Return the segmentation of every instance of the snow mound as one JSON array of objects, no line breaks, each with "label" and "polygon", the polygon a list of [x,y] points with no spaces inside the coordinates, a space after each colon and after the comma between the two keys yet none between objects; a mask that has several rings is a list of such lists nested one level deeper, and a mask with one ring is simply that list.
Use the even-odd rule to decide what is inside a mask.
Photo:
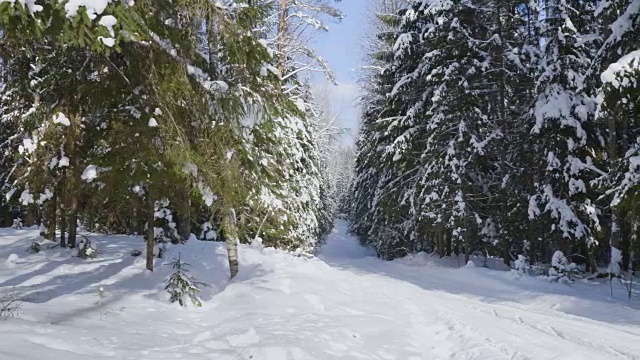
[{"label": "snow mound", "polygon": [[475,263],[471,260],[470,260],[466,263],[465,267],[468,268],[475,268],[477,267]]},{"label": "snow mound", "polygon": [[10,254],[7,259],[6,258],[5,265],[10,268],[16,267],[15,266],[16,262],[19,258],[20,257],[16,254]]}]

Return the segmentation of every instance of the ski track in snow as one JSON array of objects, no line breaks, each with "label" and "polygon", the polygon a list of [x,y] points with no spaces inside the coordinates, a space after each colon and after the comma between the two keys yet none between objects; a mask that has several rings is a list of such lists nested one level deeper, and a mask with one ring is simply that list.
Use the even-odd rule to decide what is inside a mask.
[{"label": "ski track in snow", "polygon": [[[618,297],[610,299],[608,287],[578,283],[569,286],[482,268],[454,268],[451,261],[418,256],[391,262],[381,261],[346,233],[347,224],[340,221],[316,259],[303,259],[271,249],[240,248],[242,271],[231,283],[227,282],[226,254],[221,243],[193,242],[170,248],[168,259],[180,252],[183,259],[193,265],[191,274],[213,286],[202,291],[203,308],[183,308],[167,303],[163,280],[170,274],[170,267],[158,260],[154,274],[144,271],[144,259],[128,256],[130,249],[144,247],[139,237],[111,236],[95,241],[102,250],[99,259],[85,261],[72,257],[68,250],[55,249],[32,255],[24,255],[5,264],[11,254],[22,254],[38,231],[0,229],[0,294],[14,292],[24,299],[20,317],[0,322],[0,360],[29,359],[78,360],[82,359],[297,360],[324,359],[419,360],[531,360],[535,359],[590,360],[611,359],[640,360],[640,313],[637,302],[624,300],[623,289],[617,289]],[[97,296],[99,287],[106,289],[104,297]]]}]

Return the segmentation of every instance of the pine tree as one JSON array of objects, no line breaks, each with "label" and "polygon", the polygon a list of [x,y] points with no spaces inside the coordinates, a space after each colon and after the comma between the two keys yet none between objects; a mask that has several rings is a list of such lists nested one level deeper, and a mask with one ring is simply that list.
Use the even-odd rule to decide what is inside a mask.
[{"label": "pine tree", "polygon": [[189,264],[181,260],[181,257],[179,253],[177,260],[176,257],[171,264],[174,272],[167,280],[167,284],[165,289],[170,295],[170,302],[178,302],[181,306],[185,307],[187,306],[185,298],[187,296],[194,306],[201,307],[202,303],[197,294],[202,291],[201,287],[207,286],[205,283],[199,282],[192,276],[188,274],[189,270],[187,268]]},{"label": "pine tree", "polygon": [[604,130],[608,165],[608,173],[599,180],[611,207],[611,223],[609,233],[610,255],[608,272],[613,276],[620,275],[622,263],[629,264],[631,252],[634,246],[632,239],[637,235],[638,214],[633,204],[640,178],[640,165],[637,160],[639,155],[640,141],[640,90],[640,69],[640,13],[640,1],[625,1],[599,2],[595,13],[603,42],[590,69],[589,85],[598,90],[598,108],[596,113],[598,125]]},{"label": "pine tree", "polygon": [[393,46],[397,36],[406,4],[386,1],[381,3],[373,23],[377,28],[376,38],[371,40],[372,44],[369,54],[371,64],[365,74],[363,81],[373,85],[364,88],[371,90],[364,95],[364,106],[359,139],[357,141],[358,152],[356,156],[354,169],[355,175],[352,186],[353,200],[351,211],[351,230],[360,237],[364,244],[373,246],[381,257],[388,258],[394,257],[394,251],[387,251],[394,248],[394,241],[401,241],[394,224],[384,218],[384,209],[383,198],[386,194],[388,181],[393,179],[395,170],[385,154],[385,148],[393,142],[393,135],[385,131],[385,123],[394,119],[400,112],[396,107],[387,107],[386,94],[392,90],[394,83],[393,74],[385,68],[390,66],[394,57]]},{"label": "pine tree", "polygon": [[595,48],[592,34],[594,33],[593,2],[560,0],[556,2],[547,2],[544,9],[545,15],[542,19],[541,32],[544,45],[536,86],[538,95],[532,113],[532,133],[535,138],[534,181],[536,192],[531,195],[529,215],[550,228],[556,249],[570,255],[574,246],[585,244],[592,251],[597,242],[596,235],[600,228],[595,201],[598,193],[589,184],[600,173],[594,151],[598,146],[598,131],[594,128],[593,117],[595,106],[593,94],[584,87],[585,75]]},{"label": "pine tree", "polygon": [[[77,197],[64,198],[48,211],[53,224],[57,222],[60,202],[75,218],[81,210],[91,225],[100,217],[110,223],[122,216],[111,212],[111,206],[123,202],[130,203],[143,219],[143,212],[150,214],[147,224],[153,224],[153,202],[185,193],[183,189],[173,189],[171,185],[181,178],[189,178],[194,190],[201,193],[203,202],[212,207],[221,216],[233,277],[237,272],[238,209],[247,205],[247,194],[261,173],[243,133],[241,121],[251,111],[268,120],[282,116],[295,108],[280,90],[280,79],[274,74],[263,71],[272,59],[267,49],[250,33],[267,13],[265,6],[249,6],[222,8],[213,3],[157,1],[138,1],[134,4],[112,3],[100,15],[92,7],[73,12],[62,3],[50,2],[25,8],[22,2],[2,3],[0,24],[5,40],[15,49],[26,48],[23,74],[52,74],[45,83],[30,83],[28,77],[18,76],[14,83],[18,104],[27,103],[24,113],[33,120],[22,120],[19,113],[12,114],[22,129],[19,136],[30,139],[23,148],[29,157],[37,149],[37,162],[27,161],[21,183],[14,184],[16,188],[22,186],[21,199],[28,204],[57,198],[57,193],[45,187],[59,182],[60,173],[51,171],[40,173],[29,169],[44,169],[61,145],[66,156],[83,148],[86,157],[69,160],[63,188],[78,184],[93,195],[80,204]],[[65,114],[68,131],[77,125],[81,128],[66,144],[50,141],[45,145],[32,137],[36,131],[54,137],[51,124],[57,113]],[[215,58],[204,59],[199,51],[201,42],[216,39]],[[52,98],[34,98],[29,87],[40,86]],[[266,125],[255,130],[267,139],[274,127]],[[65,72],[65,65],[72,70],[80,59],[80,76],[74,77],[75,71]],[[64,87],[62,102],[53,96]],[[34,61],[52,61],[45,67],[38,66]],[[195,171],[183,172],[186,163]],[[139,141],[124,143],[132,135]]]}]

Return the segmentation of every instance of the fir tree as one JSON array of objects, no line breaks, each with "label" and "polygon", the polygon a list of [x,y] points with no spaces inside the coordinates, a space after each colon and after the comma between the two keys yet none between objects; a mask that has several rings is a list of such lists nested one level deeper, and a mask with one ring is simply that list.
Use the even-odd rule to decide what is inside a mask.
[{"label": "fir tree", "polygon": [[197,294],[201,292],[201,288],[208,286],[207,284],[197,281],[193,276],[189,275],[187,267],[190,265],[182,261],[179,253],[178,259],[175,258],[171,264],[174,271],[167,280],[167,284],[165,289],[170,295],[170,302],[178,302],[180,306],[187,307],[186,298],[188,298],[194,306],[201,307],[202,303]]}]

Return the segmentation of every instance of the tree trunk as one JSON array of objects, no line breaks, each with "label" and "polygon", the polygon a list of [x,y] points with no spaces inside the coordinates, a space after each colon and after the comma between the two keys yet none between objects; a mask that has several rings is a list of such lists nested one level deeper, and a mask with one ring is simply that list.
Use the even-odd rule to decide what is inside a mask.
[{"label": "tree trunk", "polygon": [[465,265],[469,262],[470,258],[470,251],[469,240],[468,240],[465,235],[465,238],[463,242],[464,251],[465,259]]},{"label": "tree trunk", "polygon": [[57,212],[58,196],[55,192],[49,205],[49,210],[47,228],[46,239],[53,241],[57,240],[56,239]]},{"label": "tree trunk", "polygon": [[588,249],[588,253],[589,269],[592,274],[598,272],[598,270],[595,253],[595,247],[590,247],[592,248]]},{"label": "tree trunk", "polygon": [[446,250],[445,255],[449,257],[451,256],[452,252],[452,236],[445,229],[444,234],[445,241],[446,245]]},{"label": "tree trunk", "polygon": [[230,208],[223,216],[223,228],[228,257],[231,278],[234,278],[237,274],[239,270],[238,249],[238,230],[237,228],[235,210]]},{"label": "tree trunk", "polygon": [[67,226],[66,199],[66,190],[67,192],[66,183],[66,169],[63,169],[62,174],[61,180],[57,191],[60,195],[59,201],[60,219],[60,244],[61,248],[67,248]]},{"label": "tree trunk", "polygon": [[13,221],[13,216],[12,216],[10,207],[6,205],[0,205],[0,227],[9,227],[12,225]]},{"label": "tree trunk", "polygon": [[68,217],[68,228],[69,226],[68,235],[68,246],[71,248],[75,248],[77,243],[77,233],[78,211],[78,199],[77,194],[73,193],[70,199],[70,207]]},{"label": "tree trunk", "polygon": [[154,240],[155,216],[154,202],[152,199],[149,191],[147,188],[147,207],[148,205],[147,214],[147,221],[146,244],[146,269],[153,272],[154,258],[154,246],[155,238]]},{"label": "tree trunk", "polygon": [[442,225],[438,225],[436,232],[437,242],[437,247],[440,258],[444,257],[446,255],[444,233],[444,229]]},{"label": "tree trunk", "polygon": [[511,243],[507,237],[503,235],[502,244],[502,252],[503,262],[506,266],[511,267],[511,260],[510,247]]},{"label": "tree trunk", "polygon": [[610,275],[619,275],[621,271],[620,265],[622,260],[622,250],[620,245],[621,239],[620,213],[617,207],[612,207],[611,220],[610,241],[611,253],[610,258],[609,271]]},{"label": "tree trunk", "polygon": [[278,69],[283,76],[285,75],[286,65],[285,43],[288,26],[287,19],[288,21],[288,0],[281,0],[281,5],[279,22],[278,29],[278,46]]},{"label": "tree trunk", "polygon": [[179,234],[181,238],[185,241],[189,239],[191,232],[191,206],[190,201],[188,197],[188,193],[184,196],[186,196],[185,201],[178,213],[179,217]]},{"label": "tree trunk", "polygon": [[132,235],[138,235],[140,234],[138,230],[139,225],[138,216],[139,216],[138,211],[138,206],[137,201],[134,201],[132,205],[132,215],[130,220],[130,224],[129,233]]},{"label": "tree trunk", "polygon": [[29,206],[24,212],[25,219],[24,220],[24,226],[27,227],[38,225],[37,218],[37,210],[34,209],[34,206]]},{"label": "tree trunk", "polygon": [[[610,245],[611,251],[610,258],[609,271],[610,275],[619,275],[621,270],[620,267],[620,263],[622,259],[622,250],[620,245],[621,237],[621,232],[620,211],[618,206],[612,206],[611,211]],[[609,160],[614,166],[618,159],[618,145],[617,122],[617,116],[610,116],[608,120],[609,130],[609,145],[608,143]]]}]

